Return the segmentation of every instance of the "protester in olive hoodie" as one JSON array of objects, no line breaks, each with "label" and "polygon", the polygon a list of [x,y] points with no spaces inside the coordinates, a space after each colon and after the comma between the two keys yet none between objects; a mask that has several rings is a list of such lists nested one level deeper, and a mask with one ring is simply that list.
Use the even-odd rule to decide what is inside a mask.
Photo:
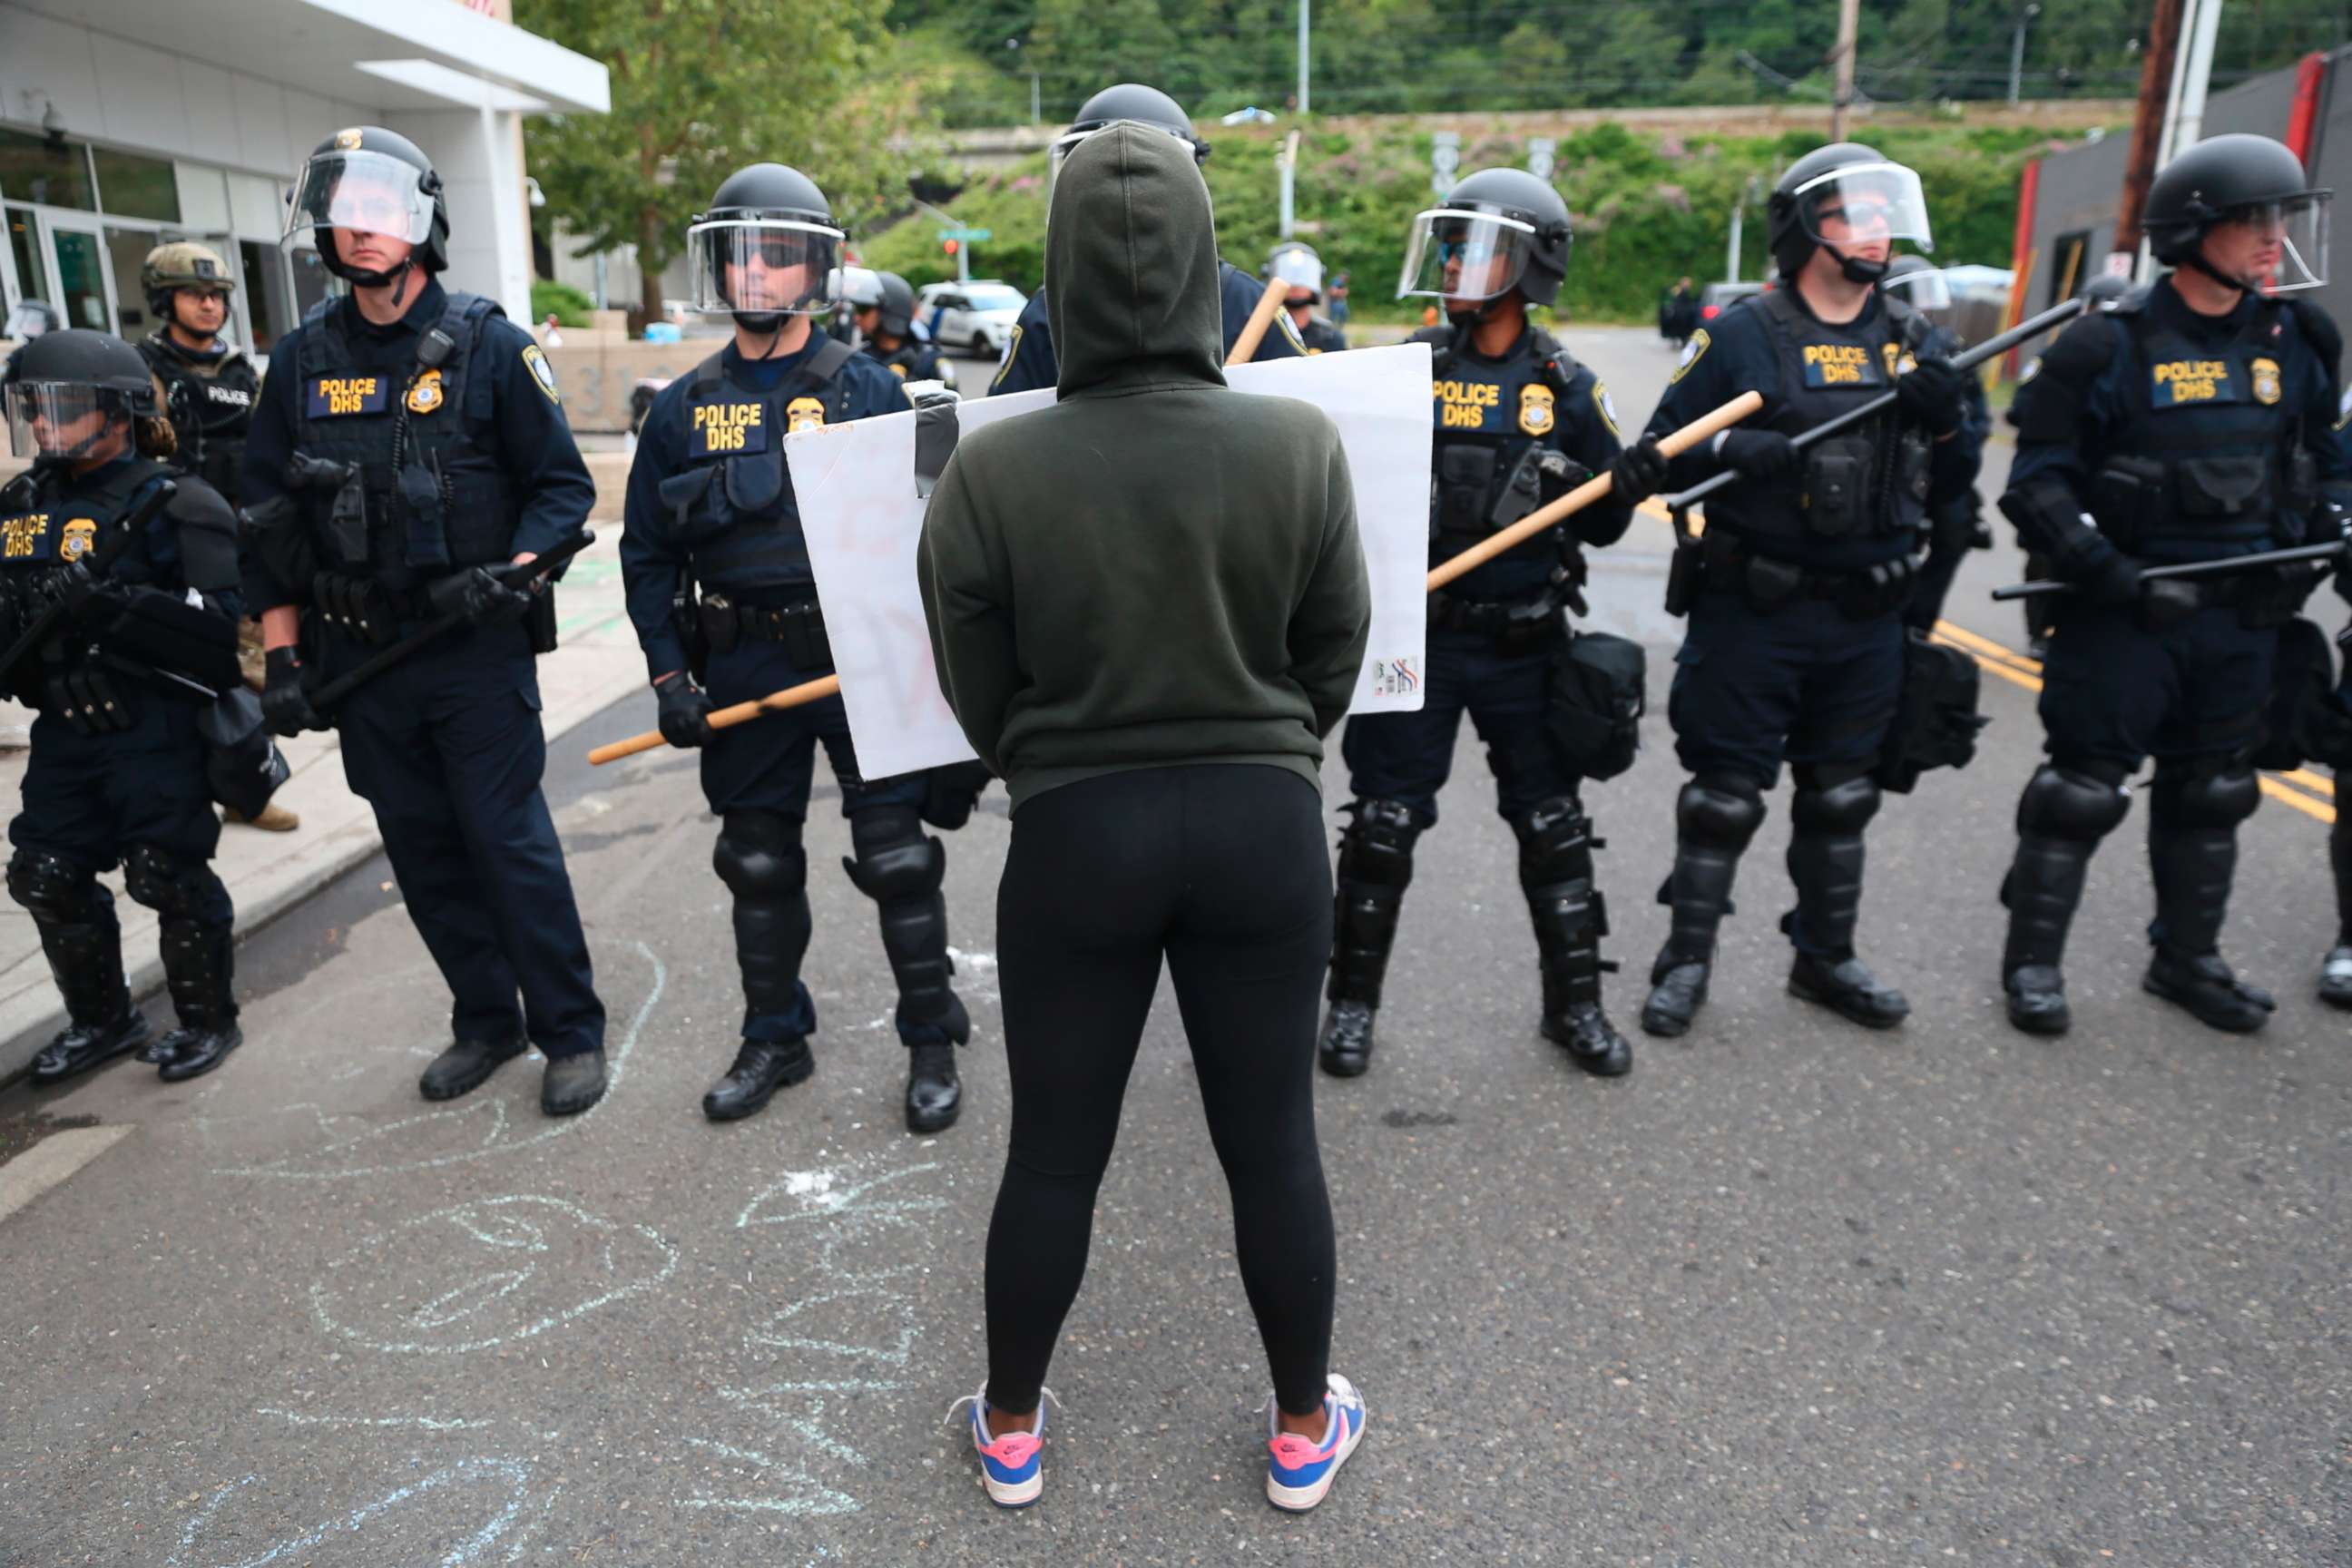
[{"label": "protester in olive hoodie", "polygon": [[998,953],[1013,1106],[1010,1152],[987,1246],[988,1382],[972,1412],[991,1496],[1014,1505],[1036,1496],[1039,1396],[1049,1357],[1083,1274],[1094,1203],[1163,956],[1172,978],[1235,1215],[1238,1260],[1272,1367],[1276,1399],[1267,1493],[1283,1507],[1313,1507],[1362,1431],[1362,1401],[1328,1365],[1335,1249],[1310,1100],[1319,985],[1331,936],[1330,879],[1318,790],[1322,739],[1342,717],[1360,671],[1370,613],[1348,469],[1336,428],[1311,405],[1228,391],[1221,373],[1218,271],[1209,197],[1186,147],[1160,132],[1122,123],[1097,133],[1070,155],[1052,197],[1045,264],[1061,398],[1055,407],[972,431],[940,476],[925,524],[919,574],[941,683],[973,748],[1009,784],[1015,826],[999,896]]}]

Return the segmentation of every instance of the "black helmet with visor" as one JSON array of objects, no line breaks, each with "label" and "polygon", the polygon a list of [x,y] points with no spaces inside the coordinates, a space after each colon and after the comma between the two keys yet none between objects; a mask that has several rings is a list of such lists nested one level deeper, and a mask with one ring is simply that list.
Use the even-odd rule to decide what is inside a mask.
[{"label": "black helmet with visor", "polygon": [[15,356],[5,396],[12,455],[38,462],[71,462],[89,456],[121,423],[124,451],[131,446],[131,420],[161,416],[151,368],[134,347],[110,333],[87,330],[47,331],[27,342]]},{"label": "black helmet with visor", "polygon": [[1533,304],[1552,305],[1564,279],[1574,237],[1565,199],[1546,181],[1524,170],[1498,168],[1476,172],[1453,185],[1442,205],[1415,215],[1396,297],[1440,300],[1451,316],[1470,313],[1517,290]]},{"label": "black helmet with visor", "polygon": [[1842,274],[1851,282],[1875,284],[1887,273],[1889,262],[1860,256],[1845,247],[1904,241],[1925,252],[1934,248],[1924,194],[1916,173],[1864,144],[1840,142],[1820,148],[1793,163],[1777,183],[1768,204],[1768,230],[1772,257],[1783,279],[1793,281],[1816,248],[1828,247],[1837,258]]},{"label": "black helmet with visor", "polygon": [[[290,196],[281,244],[290,249],[314,249],[331,273],[359,287],[382,288],[400,280],[413,266],[433,274],[446,269],[449,224],[442,181],[421,149],[405,137],[377,126],[345,128],[320,143],[304,165]],[[331,236],[322,239],[320,231],[336,229],[388,237],[413,247],[402,263],[388,268],[362,268],[346,261]]]},{"label": "black helmet with visor", "polygon": [[764,162],[740,170],[722,182],[705,212],[696,216],[688,233],[687,254],[695,289],[694,309],[704,313],[732,315],[739,324],[757,332],[775,330],[787,315],[816,316],[830,312],[838,302],[845,237],[820,187],[796,169]]},{"label": "black helmet with visor", "polygon": [[[2168,267],[2193,267],[2230,287],[2267,293],[2284,293],[2323,287],[2327,280],[2328,211],[2332,192],[2312,187],[2299,157],[2282,142],[2253,133],[2231,133],[2212,137],[2186,150],[2156,174],[2144,205],[2143,226],[2154,258]],[[2204,238],[2221,225],[2243,225],[2262,236],[2254,272],[2231,277],[2217,269],[2205,254]]]},{"label": "black helmet with visor", "polygon": [[1197,136],[1184,110],[1167,93],[1141,83],[1122,83],[1100,89],[1085,102],[1066,131],[1054,141],[1049,151],[1049,192],[1069,153],[1090,135],[1117,124],[1133,124],[1171,135],[1191,148],[1196,164],[1207,162],[1211,150],[1208,143]]}]

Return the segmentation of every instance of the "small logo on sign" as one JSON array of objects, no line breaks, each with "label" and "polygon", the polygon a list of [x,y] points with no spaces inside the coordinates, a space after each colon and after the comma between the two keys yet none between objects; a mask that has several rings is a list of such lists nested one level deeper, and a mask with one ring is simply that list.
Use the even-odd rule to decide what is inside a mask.
[{"label": "small logo on sign", "polygon": [[1375,659],[1373,685],[1375,696],[1396,697],[1409,695],[1422,689],[1423,677],[1417,667],[1418,661],[1409,657],[1391,659]]}]

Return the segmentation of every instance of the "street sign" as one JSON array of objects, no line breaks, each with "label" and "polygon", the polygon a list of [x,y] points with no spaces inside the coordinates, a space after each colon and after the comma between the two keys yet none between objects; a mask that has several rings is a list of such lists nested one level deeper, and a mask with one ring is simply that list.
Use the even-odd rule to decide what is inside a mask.
[{"label": "street sign", "polygon": [[1556,142],[1549,138],[1530,138],[1527,143],[1527,170],[1538,178],[1549,181],[1553,174]]},{"label": "street sign", "polygon": [[1454,183],[1460,161],[1461,134],[1454,132],[1439,132],[1433,135],[1432,161],[1433,170],[1432,183],[1434,193],[1442,198],[1449,192]]},{"label": "street sign", "polygon": [[968,243],[976,243],[990,240],[992,237],[992,231],[986,228],[964,227],[950,227],[938,230],[939,237],[942,240],[954,240]]}]

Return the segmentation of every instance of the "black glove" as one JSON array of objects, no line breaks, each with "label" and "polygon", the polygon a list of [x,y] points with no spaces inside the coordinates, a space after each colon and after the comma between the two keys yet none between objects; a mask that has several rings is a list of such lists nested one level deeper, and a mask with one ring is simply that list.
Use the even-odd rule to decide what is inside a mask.
[{"label": "black glove", "polygon": [[1727,466],[1748,477],[1764,479],[1781,479],[1795,473],[1801,456],[1790,437],[1774,431],[1737,428],[1726,432],[1717,453]]},{"label": "black glove", "polygon": [[299,658],[291,647],[268,649],[265,655],[266,682],[261,700],[265,727],[274,737],[289,738],[308,731],[324,731],[331,726],[312,708]]},{"label": "black glove", "polygon": [[657,727],[665,741],[673,747],[694,748],[708,744],[714,736],[708,720],[713,705],[707,692],[695,684],[690,675],[680,670],[662,678],[654,683],[658,701]]},{"label": "black glove", "polygon": [[1917,359],[1913,369],[1900,376],[1896,383],[1898,407],[1905,420],[1926,430],[1932,437],[1940,439],[1958,432],[1964,418],[1963,393],[1967,375],[1949,359],[1941,356]]},{"label": "black glove", "polygon": [[1645,435],[1633,446],[1623,450],[1610,468],[1613,497],[1622,504],[1632,507],[1657,493],[1667,482],[1668,460],[1659,449],[1655,438]]},{"label": "black glove", "polygon": [[2137,605],[2141,600],[2143,585],[2139,567],[2128,557],[2117,554],[2111,557],[2096,574],[2078,583],[2079,591],[2093,603],[2104,606]]},{"label": "black glove", "polygon": [[100,586],[86,563],[79,561],[56,566],[44,574],[40,589],[50,600],[78,612],[81,606]]},{"label": "black glove", "polygon": [[460,616],[472,626],[497,620],[517,617],[530,606],[530,595],[527,591],[510,586],[488,567],[475,566],[438,578],[428,587],[427,599],[437,616]]},{"label": "black glove", "polygon": [[2189,619],[2200,606],[2200,595],[2195,584],[2175,579],[2143,579],[2141,586],[2141,619],[2147,631],[2160,633],[2179,626]]}]

